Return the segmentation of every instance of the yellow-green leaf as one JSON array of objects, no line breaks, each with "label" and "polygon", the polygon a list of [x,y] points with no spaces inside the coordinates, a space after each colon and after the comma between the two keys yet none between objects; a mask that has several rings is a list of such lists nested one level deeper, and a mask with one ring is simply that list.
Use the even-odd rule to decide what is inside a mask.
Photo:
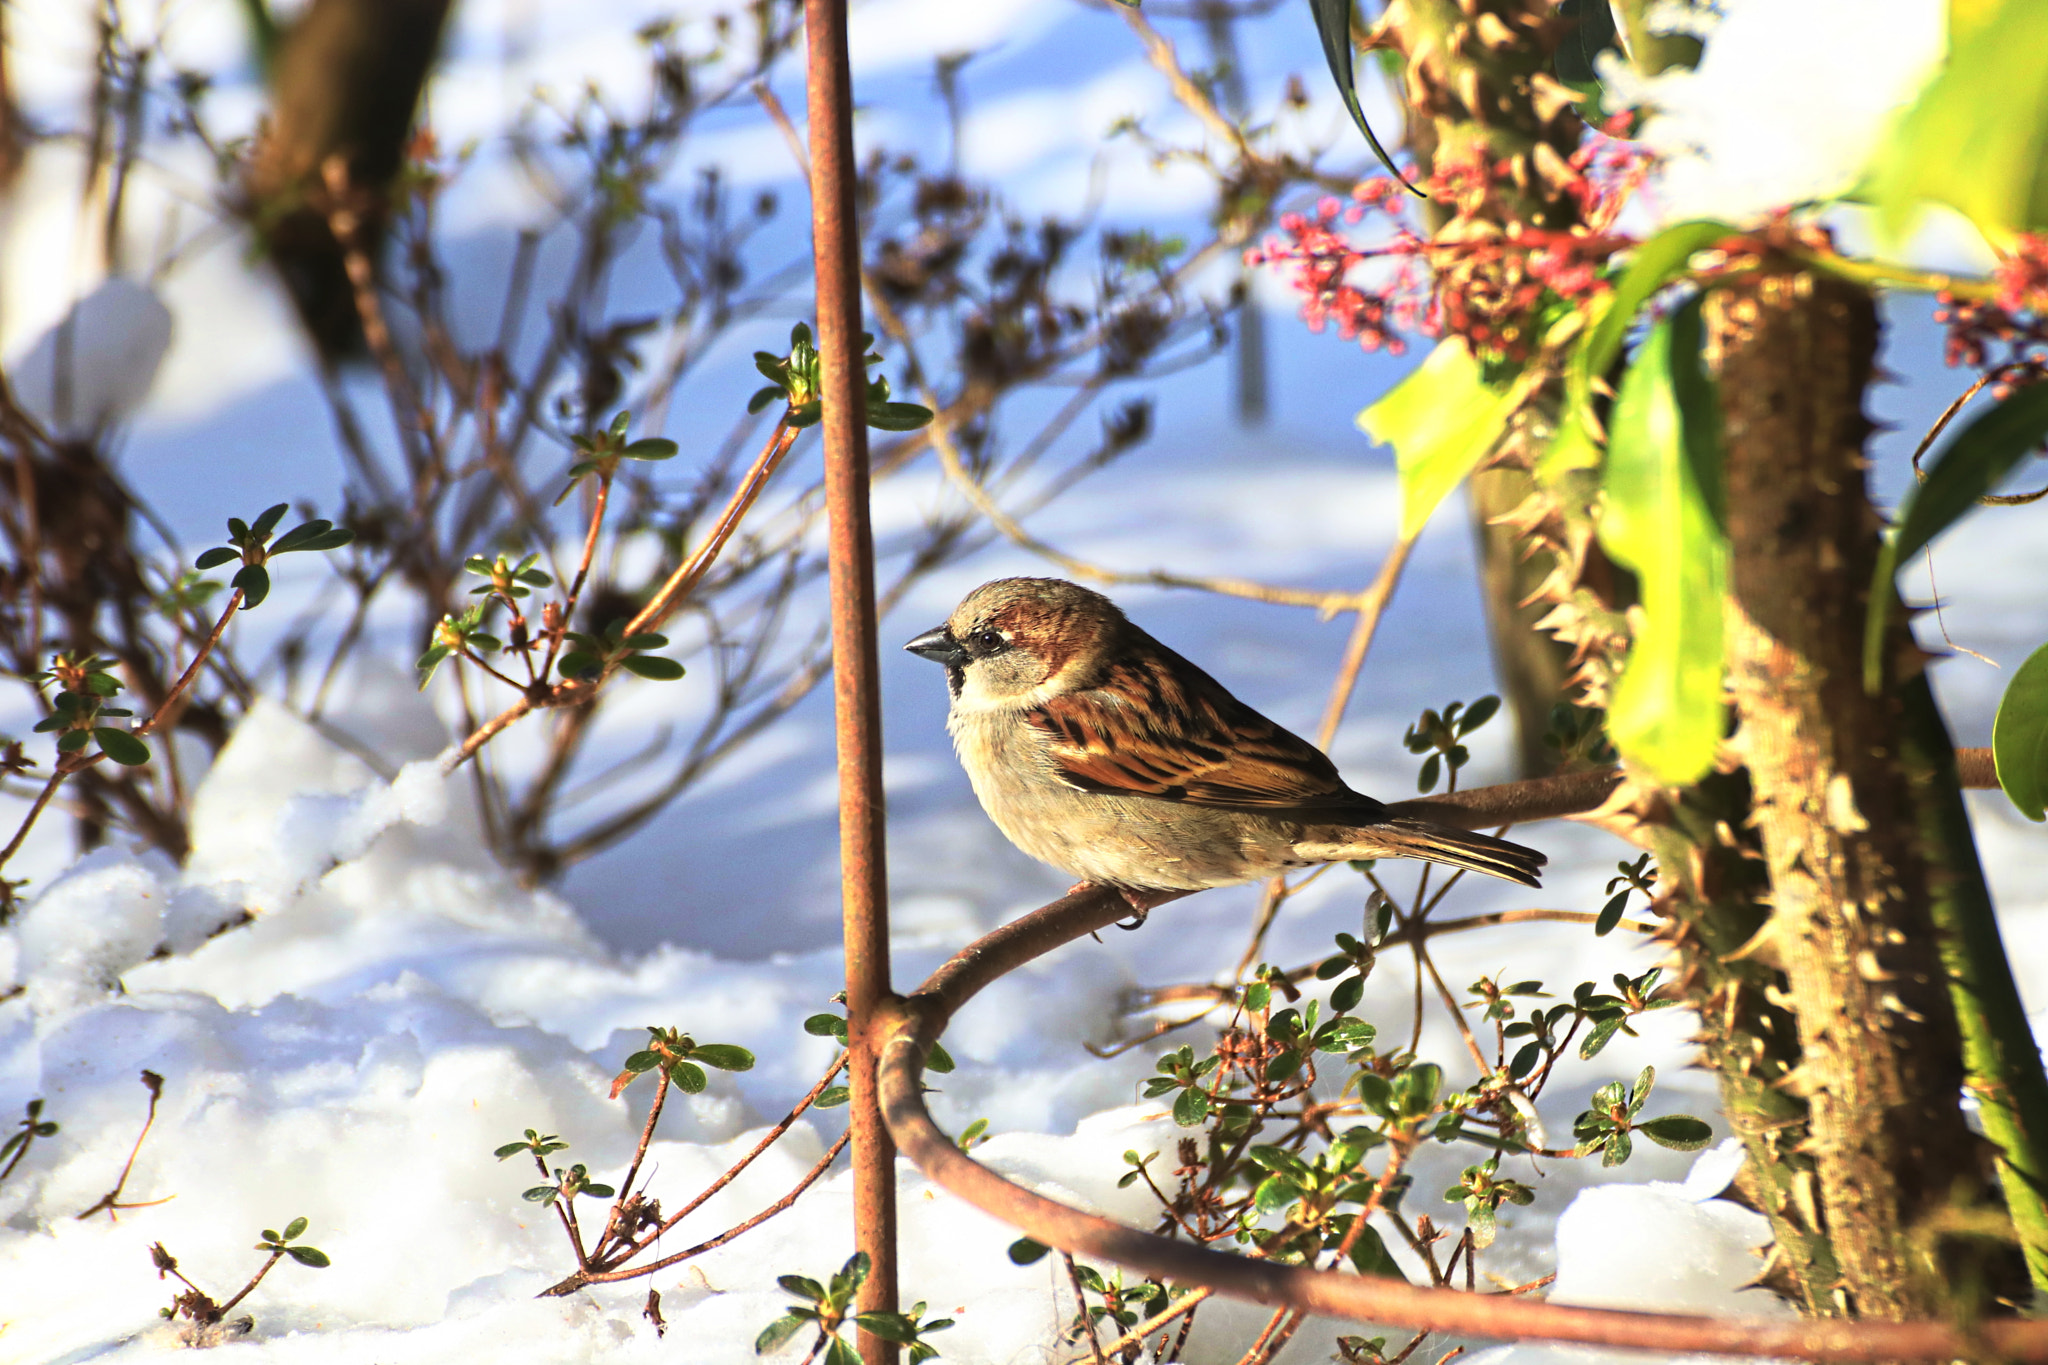
[{"label": "yellow-green leaf", "polygon": [[1665,785],[1689,785],[1711,769],[1723,731],[1723,600],[1727,578],[1727,541],[1720,515],[1721,460],[1718,405],[1711,380],[1700,370],[1700,318],[1696,299],[1650,331],[1624,378],[1615,404],[1604,476],[1605,505],[1598,534],[1608,554],[1634,571],[1640,583],[1642,612],[1624,671],[1614,687],[1608,714],[1609,735],[1623,756]]},{"label": "yellow-green leaf", "polygon": [[1865,193],[1878,204],[1884,229],[1896,239],[1908,230],[1916,207],[1928,199],[1946,204],[1968,217],[1994,246],[2004,246],[2014,234],[2048,227],[2048,5],[2038,0],[2005,0],[1994,8],[1981,4],[1970,6],[1968,23],[1952,28],[1949,60],[1883,143],[1871,171]]},{"label": "yellow-green leaf", "polygon": [[1435,509],[1492,448],[1521,397],[1516,391],[1498,389],[1485,383],[1478,363],[1462,339],[1448,338],[1438,344],[1424,363],[1358,417],[1357,424],[1372,440],[1395,448],[1402,491],[1401,535],[1405,538],[1418,533]]},{"label": "yellow-green leaf", "polygon": [[2020,666],[2003,694],[1993,726],[1992,749],[1998,783],[2016,807],[2032,821],[2048,819],[2048,645],[2041,646]]}]

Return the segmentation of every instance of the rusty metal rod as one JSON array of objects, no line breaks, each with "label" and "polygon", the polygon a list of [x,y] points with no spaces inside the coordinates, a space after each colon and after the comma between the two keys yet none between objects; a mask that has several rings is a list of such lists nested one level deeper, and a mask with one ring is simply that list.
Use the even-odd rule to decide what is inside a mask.
[{"label": "rusty metal rod", "polygon": [[[871,1260],[859,1304],[862,1311],[895,1312],[898,1304],[894,1146],[878,1110],[878,1007],[890,998],[879,674],[861,335],[860,258],[855,200],[857,173],[851,130],[852,102],[846,40],[846,0],[806,0],[806,68],[818,333],[821,371],[841,848],[856,1246]],[[857,1347],[867,1365],[896,1365],[897,1345],[862,1330]]]},{"label": "rusty metal rod", "polygon": [[[1510,1340],[1543,1339],[1649,1350],[1858,1362],[1996,1357],[2014,1361],[2048,1362],[2048,1322],[1995,1319],[1963,1329],[1945,1322],[1883,1322],[1830,1319],[1751,1320],[1582,1308],[1493,1295],[1412,1286],[1396,1280],[1255,1261],[1139,1231],[1041,1197],[995,1174],[966,1155],[932,1121],[922,1099],[923,1060],[955,1012],[991,982],[1056,948],[1122,919],[1132,911],[1123,895],[1086,886],[979,939],[942,966],[911,997],[890,1000],[879,1082],[883,1113],[899,1148],[937,1184],[1049,1246],[1106,1260],[1184,1285],[1206,1285],[1230,1297],[1404,1328]],[[1569,805],[1555,789],[1515,783],[1465,794],[1473,807],[1492,810]],[[1613,782],[1581,783],[1578,811],[1596,805]],[[1169,893],[1152,902],[1156,905],[1189,893]]]}]

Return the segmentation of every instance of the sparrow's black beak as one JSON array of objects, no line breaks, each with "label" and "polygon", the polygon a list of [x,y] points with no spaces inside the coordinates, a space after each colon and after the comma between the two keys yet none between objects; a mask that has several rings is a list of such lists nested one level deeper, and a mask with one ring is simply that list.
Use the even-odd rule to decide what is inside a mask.
[{"label": "sparrow's black beak", "polygon": [[932,629],[907,642],[904,647],[907,651],[951,667],[962,667],[968,660],[968,654],[949,633],[943,625]]}]

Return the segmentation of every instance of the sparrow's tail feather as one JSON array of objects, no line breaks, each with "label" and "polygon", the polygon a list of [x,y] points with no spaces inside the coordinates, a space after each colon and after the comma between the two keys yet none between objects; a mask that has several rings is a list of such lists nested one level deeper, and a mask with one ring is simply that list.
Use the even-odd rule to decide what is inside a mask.
[{"label": "sparrow's tail feather", "polygon": [[1542,852],[1495,837],[1408,818],[1396,818],[1358,829],[1355,839],[1340,845],[1297,845],[1296,852],[1310,857],[1329,860],[1398,857],[1415,858],[1490,875],[1531,887],[1540,886],[1540,871],[1548,860]]}]

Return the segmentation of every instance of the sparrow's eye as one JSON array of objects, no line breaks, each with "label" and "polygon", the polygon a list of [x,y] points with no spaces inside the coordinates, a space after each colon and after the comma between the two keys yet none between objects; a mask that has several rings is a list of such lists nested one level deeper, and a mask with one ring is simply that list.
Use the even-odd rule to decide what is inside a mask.
[{"label": "sparrow's eye", "polygon": [[1001,652],[1007,646],[1007,642],[1001,633],[992,629],[985,629],[971,633],[967,642],[974,654],[984,657]]}]

